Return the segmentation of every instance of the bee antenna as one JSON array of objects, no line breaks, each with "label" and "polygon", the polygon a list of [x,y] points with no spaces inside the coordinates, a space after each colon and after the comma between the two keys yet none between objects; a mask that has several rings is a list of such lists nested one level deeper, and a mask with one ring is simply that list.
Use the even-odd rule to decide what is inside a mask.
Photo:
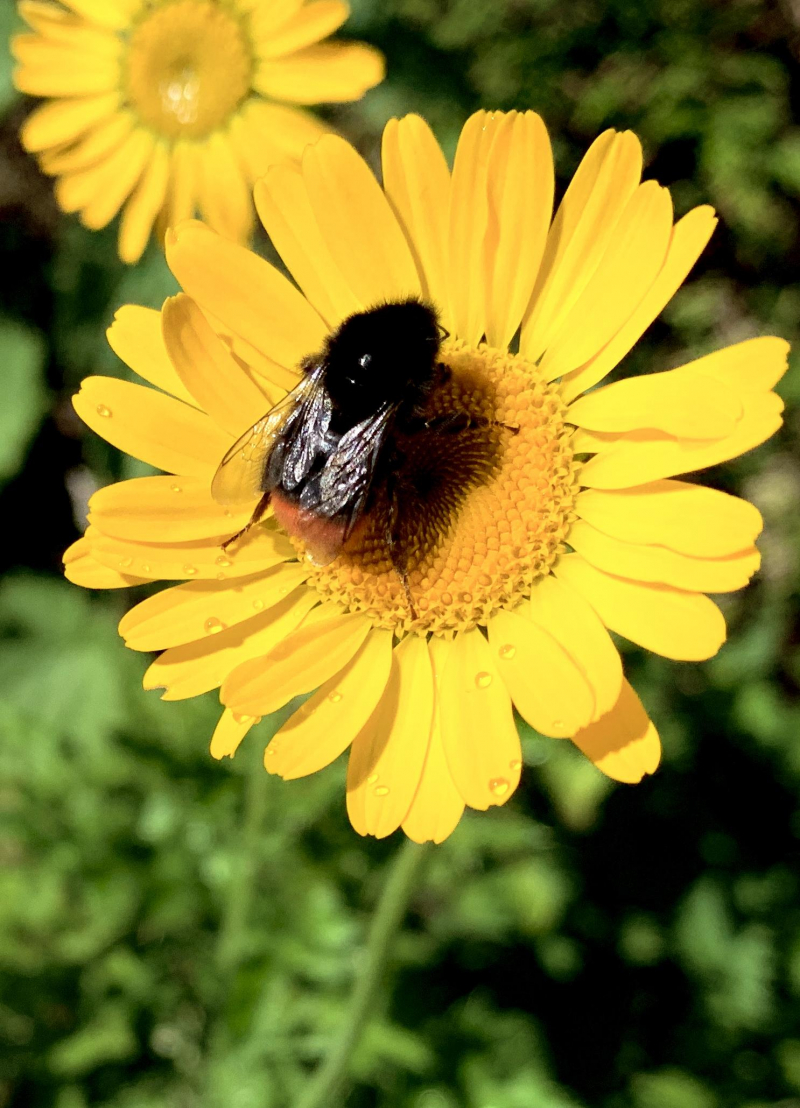
[{"label": "bee antenna", "polygon": [[437,327],[438,326],[441,333],[441,339],[447,339],[450,337],[450,333],[441,323],[437,323]]}]

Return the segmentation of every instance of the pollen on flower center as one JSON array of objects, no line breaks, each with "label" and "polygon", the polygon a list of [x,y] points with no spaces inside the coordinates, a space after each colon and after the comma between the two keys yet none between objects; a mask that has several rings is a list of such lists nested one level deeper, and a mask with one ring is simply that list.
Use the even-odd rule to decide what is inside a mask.
[{"label": "pollen on flower center", "polygon": [[[563,547],[578,487],[565,406],[553,386],[546,383],[533,364],[518,356],[482,345],[476,349],[459,342],[447,342],[441,355],[453,374],[448,384],[435,392],[429,418],[465,411],[471,418],[471,426],[401,438],[402,465],[398,490],[399,514],[397,534],[418,619],[412,619],[402,582],[391,561],[386,540],[389,505],[378,501],[346,550],[329,566],[314,568],[308,583],[349,610],[367,613],[376,626],[398,631],[446,633],[485,624],[496,610],[510,607],[530,593],[534,581],[546,573]],[[302,542],[294,542],[302,555]]]},{"label": "pollen on flower center", "polygon": [[171,0],[167,4],[145,14],[132,33],[127,56],[127,87],[132,106],[144,122],[165,138],[202,138],[223,124],[247,95],[250,87],[252,56],[245,29],[233,12],[210,0]]}]

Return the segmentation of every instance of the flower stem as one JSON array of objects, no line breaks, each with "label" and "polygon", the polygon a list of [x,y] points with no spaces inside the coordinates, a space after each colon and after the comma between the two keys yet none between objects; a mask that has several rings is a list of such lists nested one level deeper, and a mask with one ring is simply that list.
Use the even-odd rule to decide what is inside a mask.
[{"label": "flower stem", "polygon": [[296,1103],[295,1108],[336,1108],[351,1056],[358,1044],[365,1026],[372,1012],[375,999],[383,980],[387,952],[405,916],[408,902],[417,875],[427,852],[425,847],[406,840],[393,857],[389,873],[373,917],[361,966],[342,1027],[329,1053]]}]

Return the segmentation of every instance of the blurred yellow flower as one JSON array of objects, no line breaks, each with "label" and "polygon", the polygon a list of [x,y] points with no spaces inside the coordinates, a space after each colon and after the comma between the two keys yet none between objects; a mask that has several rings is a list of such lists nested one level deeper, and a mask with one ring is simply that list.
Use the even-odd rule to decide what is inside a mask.
[{"label": "blurred yellow flower", "polygon": [[14,78],[20,91],[49,99],[30,116],[22,130],[23,145],[37,156],[44,172],[57,177],[56,196],[65,212],[78,212],[86,227],[99,230],[122,209],[118,249],[123,260],[132,264],[141,256],[155,223],[162,238],[167,227],[198,212],[216,231],[244,242],[253,228],[251,186],[272,162],[299,157],[304,147],[329,129],[300,105],[357,100],[384,77],[381,53],[362,43],[320,41],[337,30],[350,14],[346,0],[62,0],[20,0],[19,11],[33,31],[15,36],[11,47],[19,63]]},{"label": "blurred yellow flower", "polygon": [[[255,186],[258,215],[301,291],[266,262],[197,222],[185,222],[168,236],[167,260],[185,291],[158,311],[123,307],[108,334],[113,349],[156,390],[109,378],[89,378],[74,401],[81,418],[111,444],[167,472],[102,488],[91,500],[88,532],[65,555],[67,577],[86,587],[112,588],[159,579],[185,581],[134,606],[119,628],[133,650],[162,650],[144,682],[173,701],[219,688],[224,709],[210,747],[215,758],[232,754],[257,718],[313,691],[266,747],[265,767],[288,780],[318,771],[350,747],[347,804],[353,826],[362,834],[387,835],[401,825],[411,839],[440,841],[453,831],[466,805],[479,810],[507,802],[519,783],[522,755],[512,708],[544,735],[570,738],[606,775],[635,783],[660,762],[659,736],[627,681],[610,630],[667,658],[695,661],[715,655],[726,635],[723,615],[704,593],[738,590],[758,568],[759,512],[742,499],[673,478],[732,458],[766,440],[781,424],[782,402],[771,390],[786,368],[787,343],[772,337],[753,338],[680,367],[594,388],[622,360],[685,279],[716,225],[712,209],[700,206],[674,224],[670,194],[653,180],[641,183],[642,151],[634,134],[607,131],[590,147],[552,220],[554,177],[549,138],[537,114],[478,112],[462,130],[452,174],[428,126],[415,115],[388,124],[383,137],[383,188],[348,143],[328,135],[306,150],[301,165],[274,166]],[[447,452],[426,459],[430,479],[419,510],[438,519],[437,540],[409,575],[418,618],[413,619],[396,573],[372,545],[317,568],[271,519],[226,552],[220,546],[248,517],[226,511],[211,498],[210,481],[230,444],[298,381],[298,365],[351,313],[410,295],[434,302],[450,335],[441,352],[460,402],[520,431],[514,436],[488,423],[495,453],[491,470],[448,497],[470,462],[450,435]]]}]

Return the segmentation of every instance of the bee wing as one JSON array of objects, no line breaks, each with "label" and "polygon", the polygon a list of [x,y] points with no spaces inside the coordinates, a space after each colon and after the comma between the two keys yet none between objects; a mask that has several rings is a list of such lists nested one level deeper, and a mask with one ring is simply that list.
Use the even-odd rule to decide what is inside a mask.
[{"label": "bee wing", "polygon": [[320,528],[319,541],[311,540],[308,544],[316,564],[326,564],[336,557],[352,532],[365,507],[372,484],[381,447],[385,440],[394,407],[386,406],[345,433],[330,456],[318,480],[309,482],[301,497],[301,507],[317,516],[336,523],[336,527]]},{"label": "bee wing", "polygon": [[262,418],[239,438],[228,451],[217,469],[211,484],[212,497],[222,506],[238,508],[249,504],[265,491],[262,486],[267,460],[277,440],[294,424],[302,420],[304,411],[319,389],[323,368],[320,364]]}]

